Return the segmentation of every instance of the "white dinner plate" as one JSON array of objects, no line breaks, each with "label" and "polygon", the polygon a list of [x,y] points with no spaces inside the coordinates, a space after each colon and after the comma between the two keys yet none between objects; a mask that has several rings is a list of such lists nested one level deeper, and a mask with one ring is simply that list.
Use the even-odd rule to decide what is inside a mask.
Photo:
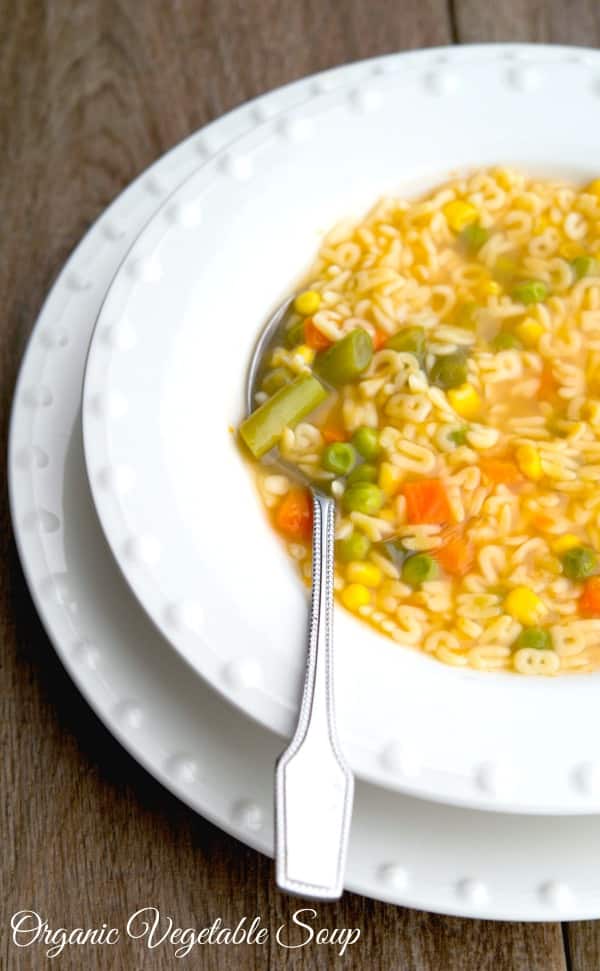
[{"label": "white dinner plate", "polygon": [[[597,54],[561,48],[491,46],[393,56],[363,66],[360,74],[336,74],[308,81],[296,99],[277,91],[255,110],[246,130],[199,166],[156,213],[130,250],[105,299],[92,341],[85,379],[83,424],[86,460],[93,495],[108,542],[133,591],[155,624],[197,671],[245,711],[274,731],[289,735],[295,720],[305,657],[306,594],[287,555],[265,521],[250,473],[239,453],[231,430],[242,417],[244,378],[251,350],[264,321],[313,259],[322,231],[338,218],[360,213],[386,191],[410,192],[445,178],[451,170],[508,162],[536,172],[560,172],[582,180],[596,174],[600,156],[599,97],[600,59]],[[337,703],[343,744],[358,775],[407,792],[459,804],[523,812],[587,813],[600,810],[600,732],[599,675],[538,679],[452,668],[394,643],[339,608],[336,612]]]},{"label": "white dinner plate", "polygon": [[[82,453],[79,404],[82,375],[91,332],[108,284],[134,237],[169,191],[198,165],[197,144],[220,147],[251,126],[256,111],[276,111],[280,99],[302,99],[312,82],[302,81],[231,113],[167,154],[118,198],[82,241],[54,285],[31,336],[16,390],[11,426],[8,469],[13,521],[21,560],[35,604],[61,660],[82,693],[113,734],[146,769],[187,804],[242,841],[266,853],[272,853],[272,768],[282,741],[226,704],[172,652],[143,614],[116,569],[102,537],[86,481]],[[348,887],[363,894],[401,904],[441,912],[500,919],[541,920],[600,917],[600,819],[540,818],[476,812],[427,803],[368,785],[358,785],[349,856]],[[372,64],[357,64],[335,71],[332,80],[359,79],[369,74]]]}]

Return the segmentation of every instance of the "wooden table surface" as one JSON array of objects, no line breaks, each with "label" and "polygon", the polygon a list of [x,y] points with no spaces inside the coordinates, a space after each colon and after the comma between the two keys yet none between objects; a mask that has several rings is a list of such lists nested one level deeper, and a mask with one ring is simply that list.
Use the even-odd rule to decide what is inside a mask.
[{"label": "wooden table surface", "polygon": [[[11,396],[21,353],[47,290],[70,251],[103,208],[152,161],[195,129],[249,98],[309,73],[348,61],[399,50],[458,42],[531,41],[592,45],[600,43],[600,5],[594,0],[150,0],[0,0],[0,190],[2,235],[0,345],[2,430],[6,434]],[[85,705],[59,663],[36,616],[16,558],[5,494],[2,503],[0,584],[2,773],[2,899],[0,968],[39,969],[48,964],[39,951],[17,950],[9,940],[9,918],[17,909],[33,907],[55,927],[122,923],[127,915],[149,902],[176,917],[182,926],[203,926],[218,913],[226,922],[257,913],[274,929],[298,906],[273,890],[272,864],[199,818],[168,794],[123,751]],[[347,894],[340,903],[319,908],[323,925],[362,928],[362,941],[339,960],[315,946],[286,953],[275,946],[197,949],[187,962],[197,968],[392,968],[401,971],[560,971],[597,971],[600,966],[600,922],[530,925],[447,918],[390,906]],[[54,962],[62,969],[163,969],[181,965],[164,947],[150,952],[127,940],[115,946],[66,952]]]}]

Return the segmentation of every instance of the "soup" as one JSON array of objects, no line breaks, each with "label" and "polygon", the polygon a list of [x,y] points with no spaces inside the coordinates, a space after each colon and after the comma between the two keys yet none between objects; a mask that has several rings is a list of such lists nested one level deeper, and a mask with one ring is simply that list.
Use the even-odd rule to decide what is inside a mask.
[{"label": "soup", "polygon": [[[600,179],[584,187],[531,178],[517,171],[495,168],[455,179],[415,201],[384,197],[362,221],[336,227],[328,236],[269,353],[254,413],[240,426],[240,437],[256,459],[274,447],[313,482],[336,498],[337,511],[335,592],[343,606],[398,644],[414,648],[453,666],[547,675],[595,670],[600,660]],[[311,507],[310,492],[270,467],[256,462],[257,485],[269,515],[307,582],[311,577]]]}]

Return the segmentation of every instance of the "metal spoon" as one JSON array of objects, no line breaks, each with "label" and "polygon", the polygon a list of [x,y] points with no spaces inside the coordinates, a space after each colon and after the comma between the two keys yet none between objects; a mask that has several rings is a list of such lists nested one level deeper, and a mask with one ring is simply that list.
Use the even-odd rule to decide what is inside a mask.
[{"label": "metal spoon", "polygon": [[[270,455],[268,460],[310,488],[313,502],[312,567],[312,591],[305,679],[297,726],[291,741],[277,762],[275,778],[275,845],[277,886],[283,891],[319,899],[337,899],[342,895],[352,807],[354,784],[352,772],[341,752],[337,734],[334,705],[333,660],[333,564],[335,517],[335,504],[332,498],[319,491],[300,471],[279,457]],[[272,342],[294,298],[289,298],[278,308],[265,325],[252,356],[246,384],[246,406],[248,415],[254,410],[257,381],[266,351]]]}]

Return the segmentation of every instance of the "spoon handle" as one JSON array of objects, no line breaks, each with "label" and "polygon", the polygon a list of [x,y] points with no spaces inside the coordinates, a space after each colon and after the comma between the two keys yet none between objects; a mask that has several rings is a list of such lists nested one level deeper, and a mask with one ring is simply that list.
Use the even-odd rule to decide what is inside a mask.
[{"label": "spoon handle", "polygon": [[276,877],[279,888],[288,892],[321,899],[337,899],[342,893],[353,797],[353,776],[339,748],[335,721],[333,679],[333,564],[335,505],[332,499],[315,492],[313,498],[312,600],[306,673],[298,723],[291,743],[278,760],[276,771]]}]

